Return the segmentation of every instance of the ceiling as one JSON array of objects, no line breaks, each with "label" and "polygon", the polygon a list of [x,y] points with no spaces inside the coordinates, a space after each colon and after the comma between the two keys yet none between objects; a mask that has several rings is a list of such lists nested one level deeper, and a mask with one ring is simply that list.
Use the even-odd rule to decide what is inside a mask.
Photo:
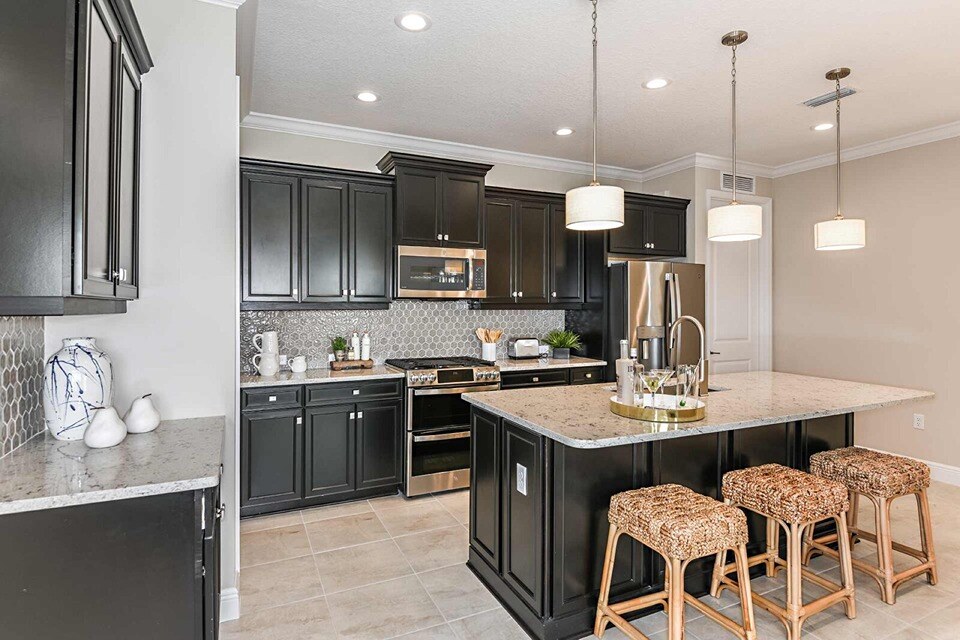
[{"label": "ceiling", "polygon": [[[960,39],[953,33],[960,22],[960,3],[955,0],[712,0],[599,0],[600,164],[640,170],[696,152],[730,156],[730,51],[719,43],[721,34],[736,28],[748,30],[751,38],[738,49],[739,158],[771,167],[833,151],[834,131],[813,132],[811,126],[835,118],[832,103],[812,110],[800,103],[834,88],[823,73],[839,65],[853,68],[847,83],[859,92],[843,102],[843,146],[860,145],[960,120]],[[239,50],[248,111],[575,160],[590,160],[591,99],[590,4],[587,0],[486,0],[479,2],[440,0],[250,0],[240,13]],[[402,31],[394,23],[395,16],[412,9],[429,15],[433,27],[419,34]],[[643,90],[640,82],[660,76],[672,80],[667,89]],[[368,105],[352,97],[360,90],[373,90],[382,100]],[[551,133],[561,125],[575,128],[574,135],[562,138]]]}]

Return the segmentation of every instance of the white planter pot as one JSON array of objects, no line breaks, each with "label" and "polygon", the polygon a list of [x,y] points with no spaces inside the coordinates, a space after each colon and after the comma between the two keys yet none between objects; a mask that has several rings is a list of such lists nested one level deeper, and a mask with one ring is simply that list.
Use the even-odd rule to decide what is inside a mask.
[{"label": "white planter pot", "polygon": [[43,396],[44,417],[47,429],[59,440],[78,440],[83,438],[84,433],[97,409],[112,406],[112,364],[110,358],[97,348],[95,338],[69,338],[63,340],[63,348],[49,358],[44,369]]}]

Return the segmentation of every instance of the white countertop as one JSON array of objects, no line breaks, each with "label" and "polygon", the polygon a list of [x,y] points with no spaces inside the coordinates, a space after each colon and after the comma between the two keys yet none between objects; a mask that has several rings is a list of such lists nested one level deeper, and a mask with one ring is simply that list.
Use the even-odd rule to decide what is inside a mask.
[{"label": "white countertop", "polygon": [[572,356],[568,359],[545,358],[531,359],[499,359],[495,362],[502,372],[525,371],[566,368],[593,367],[605,366],[607,361],[581,357]]},{"label": "white countertop", "polygon": [[35,437],[0,461],[0,514],[22,512],[193,490],[216,486],[220,481],[225,418],[215,417],[163,421],[155,431],[143,434],[129,434],[120,445],[103,449],[90,449],[81,441],[60,441],[45,433]]},{"label": "white countertop", "polygon": [[700,421],[680,424],[660,423],[632,420],[610,412],[611,383],[507,390],[465,394],[464,399],[476,406],[571,447],[580,448],[597,448],[759,426],[881,408],[935,396],[931,392],[767,371],[712,375],[709,384],[726,389],[711,393],[703,399],[706,404],[706,418]]},{"label": "white countertop", "polygon": [[302,373],[294,373],[290,371],[283,371],[274,376],[265,376],[245,374],[240,375],[240,388],[248,388],[293,385],[325,383],[333,382],[395,378],[405,378],[405,372],[386,365],[376,365],[370,369],[356,369],[340,371],[336,371],[326,368],[310,369]]}]

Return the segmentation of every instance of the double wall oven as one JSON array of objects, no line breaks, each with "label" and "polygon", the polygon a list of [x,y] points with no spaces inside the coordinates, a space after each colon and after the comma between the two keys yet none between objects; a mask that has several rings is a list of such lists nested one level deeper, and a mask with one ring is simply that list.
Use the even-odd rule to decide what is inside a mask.
[{"label": "double wall oven", "polygon": [[500,389],[500,370],[492,363],[474,358],[436,358],[421,359],[387,360],[387,364],[406,371],[406,440],[404,454],[406,496],[414,496],[434,492],[468,487],[470,479],[470,405],[462,398],[462,394]]}]

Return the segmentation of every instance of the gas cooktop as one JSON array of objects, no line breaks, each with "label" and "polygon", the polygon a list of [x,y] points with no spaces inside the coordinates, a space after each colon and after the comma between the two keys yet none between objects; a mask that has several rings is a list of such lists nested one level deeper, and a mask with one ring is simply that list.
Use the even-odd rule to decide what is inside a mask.
[{"label": "gas cooktop", "polygon": [[387,359],[385,364],[404,370],[434,370],[456,368],[491,367],[494,363],[473,357],[446,357],[444,358],[421,358],[399,359]]}]

